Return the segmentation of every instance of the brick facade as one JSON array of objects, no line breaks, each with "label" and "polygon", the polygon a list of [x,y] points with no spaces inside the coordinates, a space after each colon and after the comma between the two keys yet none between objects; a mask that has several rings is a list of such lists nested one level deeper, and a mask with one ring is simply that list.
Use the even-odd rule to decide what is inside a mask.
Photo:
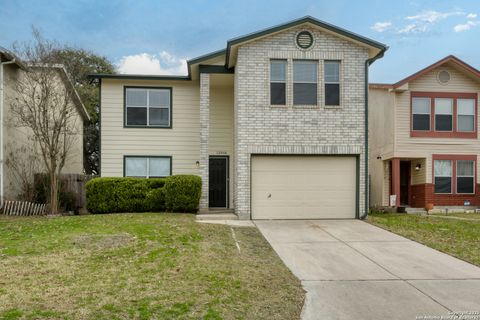
[{"label": "brick facade", "polygon": [[[297,27],[239,46],[235,72],[235,173],[237,177],[235,195],[236,212],[240,219],[250,219],[250,163],[252,154],[343,154],[360,155],[359,205],[360,215],[364,215],[365,207],[365,134],[365,62],[368,58],[368,50],[363,47],[316,29]],[[293,59],[314,59],[319,61],[318,84],[319,106],[293,106],[292,87],[292,63]],[[287,78],[287,105],[283,107],[271,107],[269,100],[269,61],[274,58],[288,59]],[[341,60],[341,107],[327,107],[323,105],[324,97],[323,60]],[[295,34],[304,29],[311,31],[315,39],[314,46],[309,50],[300,50],[295,44]]]},{"label": "brick facade", "polygon": [[209,133],[210,127],[209,123],[210,113],[210,75],[202,73],[200,76],[200,161],[199,172],[202,179],[202,192],[199,207],[200,211],[204,211],[208,210],[209,204]]},{"label": "brick facade", "polygon": [[469,195],[457,194],[434,194],[434,185],[430,183],[427,184],[411,185],[411,207],[420,208],[425,208],[426,204],[432,203],[435,206],[463,206],[465,201],[470,201],[470,205],[475,206],[480,206],[480,184],[477,184],[476,189],[476,194]]}]

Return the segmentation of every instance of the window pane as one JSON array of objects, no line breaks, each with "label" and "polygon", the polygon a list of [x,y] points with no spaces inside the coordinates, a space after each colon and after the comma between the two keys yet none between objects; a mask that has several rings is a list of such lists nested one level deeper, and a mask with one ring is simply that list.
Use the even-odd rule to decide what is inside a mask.
[{"label": "window pane", "polygon": [[453,99],[437,98],[435,100],[435,114],[437,115],[441,114],[442,115],[452,115],[453,105]]},{"label": "window pane", "polygon": [[340,80],[340,62],[338,61],[325,61],[324,66],[325,70],[324,78],[325,76],[325,82],[339,82]]},{"label": "window pane", "polygon": [[157,158],[151,157],[153,158],[149,158],[149,177],[165,177],[170,175],[170,158]]},{"label": "window pane", "polygon": [[435,160],[434,163],[434,173],[435,177],[451,177],[452,175],[452,161],[450,160]]},{"label": "window pane", "polygon": [[430,114],[414,114],[412,118],[413,119],[412,128],[414,130],[430,131]]},{"label": "window pane", "polygon": [[436,115],[435,118],[435,130],[438,131],[452,131],[453,127],[452,121],[453,117],[450,115]]},{"label": "window pane", "polygon": [[301,83],[294,83],[294,93],[293,91],[294,96],[293,101],[294,105],[316,105],[317,103],[317,85],[315,84]]},{"label": "window pane", "polygon": [[475,100],[473,99],[457,99],[457,113],[460,115],[475,115]]},{"label": "window pane", "polygon": [[457,177],[457,193],[468,193],[470,194],[474,193],[474,178],[472,177]]},{"label": "window pane", "polygon": [[340,85],[338,84],[325,84],[325,105],[332,106],[336,106],[340,105]]},{"label": "window pane", "polygon": [[285,105],[286,103],[286,92],[285,87],[286,89],[286,84],[284,83],[271,83],[271,93],[270,91],[271,97],[271,104],[274,105]]},{"label": "window pane", "polygon": [[147,108],[131,107],[127,107],[127,125],[146,125],[147,123]]},{"label": "window pane", "polygon": [[127,157],[129,158],[125,158],[125,176],[144,177],[148,176],[147,175],[147,158],[133,157]]},{"label": "window pane", "polygon": [[317,62],[313,61],[294,61],[293,64],[293,73],[294,73],[293,77],[294,82],[298,82],[315,83],[317,82]]},{"label": "window pane", "polygon": [[170,90],[166,89],[155,89],[153,90],[149,90],[149,106],[159,106],[170,107]]},{"label": "window pane", "polygon": [[147,104],[147,90],[143,89],[126,89],[126,105],[129,106],[146,106]]},{"label": "window pane", "polygon": [[287,62],[284,60],[271,60],[270,73],[270,81],[279,81],[283,82],[286,81],[286,68]]},{"label": "window pane", "polygon": [[170,115],[169,110],[168,108],[150,108],[149,111],[149,123],[150,125],[163,126],[169,126],[169,119]]},{"label": "window pane", "polygon": [[474,116],[464,115],[458,115],[458,122],[457,126],[458,131],[463,132],[473,132],[474,130]]},{"label": "window pane", "polygon": [[435,180],[435,193],[451,193],[451,178],[447,177],[436,177]]},{"label": "window pane", "polygon": [[429,114],[431,113],[430,108],[430,102],[431,104],[430,98],[412,98],[412,108],[413,114]]},{"label": "window pane", "polygon": [[458,160],[457,163],[457,176],[464,176],[473,177],[474,175],[474,161],[468,160]]}]

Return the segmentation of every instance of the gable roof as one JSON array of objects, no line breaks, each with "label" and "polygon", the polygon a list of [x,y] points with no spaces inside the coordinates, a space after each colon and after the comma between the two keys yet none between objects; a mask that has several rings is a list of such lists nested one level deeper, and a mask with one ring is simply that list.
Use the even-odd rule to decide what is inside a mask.
[{"label": "gable roof", "polygon": [[198,72],[200,64],[207,64],[213,60],[221,60],[224,64],[224,71],[227,72],[233,70],[234,65],[233,61],[236,54],[237,49],[241,44],[284,31],[284,30],[304,24],[309,24],[313,26],[321,28],[330,33],[334,34],[363,46],[369,48],[369,57],[372,63],[376,59],[381,57],[388,48],[385,44],[373,40],[309,16],[307,16],[294,20],[272,27],[228,40],[226,49],[219,50],[191,59],[187,61],[188,75],[184,76],[171,76],[155,75],[117,75],[94,74],[88,76],[91,78],[113,78],[165,80],[190,80],[198,78]]},{"label": "gable roof", "polygon": [[385,52],[389,48],[384,44],[376,41],[328,23],[309,16],[306,16],[295,20],[262,30],[242,36],[228,40],[226,52],[226,68],[232,67],[231,58],[234,54],[235,47],[243,43],[247,42],[292,28],[307,23],[343,37],[349,40],[360,44],[370,48],[371,49],[370,58],[374,57]]},{"label": "gable roof", "polygon": [[412,81],[422,76],[436,68],[443,65],[447,63],[453,63],[457,65],[467,72],[470,73],[476,77],[480,78],[480,71],[453,55],[450,55],[421,70],[391,85],[393,89],[400,87],[407,83]]},{"label": "gable roof", "polygon": [[0,46],[0,61],[4,62],[9,61],[11,61],[20,68],[26,71],[28,70],[28,69],[24,62],[20,59],[12,52],[5,48]]}]

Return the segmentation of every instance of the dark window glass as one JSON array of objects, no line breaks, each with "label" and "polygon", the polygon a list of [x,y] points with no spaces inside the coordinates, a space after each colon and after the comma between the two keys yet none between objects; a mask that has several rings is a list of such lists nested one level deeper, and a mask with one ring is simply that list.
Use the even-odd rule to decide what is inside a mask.
[{"label": "dark window glass", "polygon": [[333,106],[337,106],[340,105],[340,85],[338,84],[325,84],[325,105]]},{"label": "dark window glass", "polygon": [[452,131],[453,127],[452,126],[452,116],[450,115],[435,115],[435,130],[438,131]]},{"label": "dark window glass", "polygon": [[449,177],[435,177],[435,193],[451,193],[451,178]]},{"label": "dark window glass", "polygon": [[412,122],[413,120],[413,124],[412,126],[413,130],[417,130],[428,131],[430,130],[430,115],[428,114],[414,114],[413,117]]},{"label": "dark window glass", "polygon": [[294,86],[294,102],[293,100],[294,105],[316,105],[317,103],[317,84],[303,83],[295,83]]},{"label": "dark window glass", "polygon": [[457,177],[457,193],[467,193],[469,194],[474,193],[474,178],[472,177]]},{"label": "dark window glass", "polygon": [[134,107],[130,107],[128,108],[127,109],[127,125],[146,125],[147,123],[147,108]]},{"label": "dark window glass", "polygon": [[286,84],[284,83],[271,83],[271,93],[270,91],[271,97],[271,104],[274,105],[285,105],[286,103]]}]

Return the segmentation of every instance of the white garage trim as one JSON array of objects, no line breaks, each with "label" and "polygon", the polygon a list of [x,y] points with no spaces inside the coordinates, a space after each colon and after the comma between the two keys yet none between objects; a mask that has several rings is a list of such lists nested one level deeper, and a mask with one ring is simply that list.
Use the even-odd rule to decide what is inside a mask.
[{"label": "white garage trim", "polygon": [[251,201],[250,206],[252,219],[347,219],[358,218],[359,206],[359,155],[274,155],[254,154],[250,158]]}]

